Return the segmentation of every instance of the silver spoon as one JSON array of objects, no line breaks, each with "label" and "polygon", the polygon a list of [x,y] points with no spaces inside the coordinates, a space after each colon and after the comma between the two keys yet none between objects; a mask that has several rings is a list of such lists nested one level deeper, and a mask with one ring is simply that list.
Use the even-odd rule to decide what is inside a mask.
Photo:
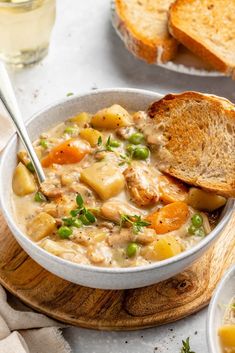
[{"label": "silver spoon", "polygon": [[10,79],[4,64],[0,62],[0,98],[2,102],[10,116],[15,126],[19,136],[27,151],[31,161],[33,165],[40,184],[45,180],[45,175],[43,169],[34,149],[29,137],[23,121],[22,115],[20,111]]}]

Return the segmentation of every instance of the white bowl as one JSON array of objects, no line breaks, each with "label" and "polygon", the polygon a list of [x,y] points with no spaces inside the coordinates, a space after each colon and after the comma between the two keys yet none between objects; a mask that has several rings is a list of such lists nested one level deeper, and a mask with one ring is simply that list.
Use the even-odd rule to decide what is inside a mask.
[{"label": "white bowl", "polygon": [[[19,228],[16,221],[13,216],[11,201],[11,195],[12,189],[11,184],[13,172],[17,162],[17,152],[19,144],[19,138],[15,135],[10,141],[3,154],[0,169],[0,198],[3,214],[12,232],[16,239],[25,251],[38,263],[44,268],[60,277],[75,283],[89,287],[107,289],[126,289],[147,286],[166,279],[182,271],[189,266],[206,251],[209,246],[214,242],[226,225],[231,215],[233,206],[233,201],[229,200],[225,208],[220,221],[216,228],[204,239],[198,244],[192,248],[172,258],[159,262],[144,266],[128,268],[107,268],[78,264],[70,262],[55,256],[45,251],[28,238]],[[87,94],[79,95],[50,106],[34,116],[26,124],[31,140],[37,139],[38,135],[75,114],[80,111],[87,111],[94,112],[104,107],[117,103],[121,104],[127,109],[133,111],[144,109],[152,102],[161,98],[161,95],[153,92],[143,90],[125,89],[110,89],[93,91]]]},{"label": "white bowl", "polygon": [[222,323],[226,308],[226,304],[227,306],[231,300],[235,295],[235,265],[233,265],[226,273],[221,281],[217,287],[211,300],[208,311],[207,324],[207,340],[209,351],[211,353],[222,353],[222,351],[219,340],[218,334],[218,330]]}]

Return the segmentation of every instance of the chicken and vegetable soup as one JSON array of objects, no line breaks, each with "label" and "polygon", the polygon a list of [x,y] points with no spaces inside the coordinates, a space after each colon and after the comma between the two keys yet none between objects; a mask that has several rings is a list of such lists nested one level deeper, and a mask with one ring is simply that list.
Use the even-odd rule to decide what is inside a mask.
[{"label": "chicken and vegetable soup", "polygon": [[160,172],[157,167],[157,153],[156,136],[151,136],[151,129],[145,124],[146,112],[131,113],[116,104],[92,114],[82,112],[41,135],[33,144],[46,173],[46,180],[39,188],[33,167],[25,151],[18,152],[19,163],[13,175],[13,203],[15,215],[22,230],[43,249],[66,260],[82,264],[110,267],[126,267],[144,265],[172,257],[195,245],[205,237],[217,223],[221,207],[227,202],[225,198],[190,186]]},{"label": "chicken and vegetable soup", "polygon": [[235,353],[235,296],[228,305],[226,309],[223,321],[223,325],[219,328],[218,334],[220,339],[221,344],[223,353]]}]

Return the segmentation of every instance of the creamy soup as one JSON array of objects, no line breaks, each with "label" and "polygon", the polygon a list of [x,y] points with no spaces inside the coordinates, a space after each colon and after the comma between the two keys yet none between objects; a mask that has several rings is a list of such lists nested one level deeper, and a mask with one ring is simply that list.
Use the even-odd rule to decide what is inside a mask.
[{"label": "creamy soup", "polygon": [[14,173],[12,185],[13,189],[12,200],[16,219],[22,230],[43,249],[66,260],[82,264],[110,267],[126,267],[144,265],[170,258],[192,247],[203,239],[217,223],[221,207],[227,202],[225,198],[184,184],[177,180],[160,172],[157,166],[157,146],[159,142],[156,136],[152,136],[145,112],[130,113],[119,105],[115,104],[92,115],[85,112],[80,113],[43,134],[33,143],[46,175],[46,180],[39,188],[32,165],[25,151],[18,152],[19,163]]},{"label": "creamy soup", "polygon": [[235,353],[235,296],[228,305],[226,309],[225,314],[223,320],[223,324],[224,325],[219,328],[218,335],[219,335],[223,353]]}]

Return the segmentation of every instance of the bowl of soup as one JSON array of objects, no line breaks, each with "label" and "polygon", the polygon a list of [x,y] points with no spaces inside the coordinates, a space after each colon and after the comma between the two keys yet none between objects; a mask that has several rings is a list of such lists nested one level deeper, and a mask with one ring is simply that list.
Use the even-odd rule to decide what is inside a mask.
[{"label": "bowl of soup", "polygon": [[207,340],[210,353],[235,353],[235,266],[232,266],[226,273],[216,289],[211,301],[208,312],[207,325]]},{"label": "bowl of soup", "polygon": [[123,289],[140,287],[152,284],[168,278],[182,271],[200,257],[216,239],[224,228],[232,213],[233,201],[218,195],[208,193],[162,173],[158,169],[151,131],[146,135],[141,128],[146,118],[146,109],[154,101],[158,100],[163,96],[153,92],[134,89],[109,89],[92,92],[70,98],[48,107],[31,118],[26,124],[29,134],[46,175],[46,181],[39,186],[32,165],[16,134],[10,141],[3,154],[1,164],[0,195],[3,214],[15,238],[27,253],[44,268],[58,276],[75,283],[91,287],[107,289]]}]

